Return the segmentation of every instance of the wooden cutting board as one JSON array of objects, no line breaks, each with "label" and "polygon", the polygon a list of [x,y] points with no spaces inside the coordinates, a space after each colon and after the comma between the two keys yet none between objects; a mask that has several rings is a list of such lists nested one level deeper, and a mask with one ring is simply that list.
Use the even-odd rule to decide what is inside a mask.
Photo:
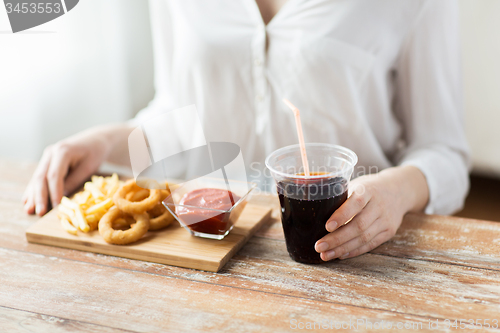
[{"label": "wooden cutting board", "polygon": [[31,242],[110,255],[183,267],[215,272],[219,271],[227,262],[246,242],[271,216],[272,206],[253,204],[249,201],[231,232],[222,240],[205,239],[192,236],[175,221],[168,227],[162,230],[149,232],[137,242],[127,245],[112,245],[105,242],[97,230],[87,233],[80,232],[75,236],[64,231],[57,216],[57,210],[52,210],[26,231],[27,240]]}]

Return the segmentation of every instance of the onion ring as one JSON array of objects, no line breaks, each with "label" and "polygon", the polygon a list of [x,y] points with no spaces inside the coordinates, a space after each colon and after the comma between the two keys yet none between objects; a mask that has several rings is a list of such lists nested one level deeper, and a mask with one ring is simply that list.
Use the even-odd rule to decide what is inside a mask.
[{"label": "onion ring", "polygon": [[99,223],[99,232],[103,238],[107,243],[121,245],[129,244],[138,240],[148,231],[150,223],[148,213],[136,214],[132,216],[136,221],[136,223],[132,224],[130,229],[126,230],[117,230],[113,229],[113,222],[117,219],[122,218],[126,218],[128,215],[121,211],[117,207],[113,207],[102,217]]},{"label": "onion ring", "polygon": [[170,212],[165,208],[161,202],[151,210],[148,213],[150,220],[150,226],[149,230],[158,230],[166,227],[171,224],[174,220],[174,218]]},{"label": "onion ring", "polygon": [[125,199],[129,201],[132,201],[132,199],[135,193],[137,192],[134,191],[132,191],[130,192],[125,195]]},{"label": "onion ring", "polygon": [[148,189],[142,189],[135,192],[131,199],[131,201],[136,202],[141,201],[147,198],[150,194],[150,190]]},{"label": "onion ring", "polygon": [[125,197],[126,200],[133,202],[141,201],[148,197],[150,194],[150,193],[149,189],[139,189],[136,191],[132,191],[126,194]]},{"label": "onion ring", "polygon": [[170,190],[166,189],[168,190],[160,190],[160,203],[166,199],[171,193]]},{"label": "onion ring", "polygon": [[136,185],[135,180],[131,179],[118,189],[114,195],[113,200],[116,206],[121,210],[127,213],[132,215],[136,214],[140,214],[150,210],[157,205],[160,199],[161,195],[160,190],[154,189],[150,190],[148,197],[143,200],[135,202],[126,199],[125,196],[134,189],[140,189],[140,187]]},{"label": "onion ring", "polygon": [[116,230],[126,230],[130,228],[131,224],[137,223],[136,222],[132,216],[128,215],[127,216],[116,218],[112,223],[112,228]]}]

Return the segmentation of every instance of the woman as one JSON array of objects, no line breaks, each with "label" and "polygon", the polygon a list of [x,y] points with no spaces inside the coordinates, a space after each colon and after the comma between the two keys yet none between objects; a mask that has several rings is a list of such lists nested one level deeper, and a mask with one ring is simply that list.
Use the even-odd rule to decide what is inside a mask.
[{"label": "woman", "polygon": [[345,146],[358,153],[360,166],[366,170],[377,168],[381,172],[357,177],[351,184],[357,189],[326,223],[329,233],[315,245],[323,260],[353,257],[371,250],[391,238],[397,230],[406,212],[451,213],[460,208],[468,189],[468,152],[463,130],[458,49],[458,4],[452,0],[360,0],[342,1],[320,0],[254,0],[182,1],[152,0],[151,11],[155,58],[155,99],[130,123],[90,129],[47,148],[25,194],[26,212],[42,215],[47,211],[48,200],[57,205],[63,194],[74,190],[106,160],[128,162],[126,150],[127,137],[134,125],[155,113],[195,103],[200,111],[207,141],[230,141],[240,145],[245,161],[260,162],[251,170],[261,174],[264,157],[277,148],[296,143],[293,114],[280,102],[283,97],[290,99],[301,111],[306,142],[327,142]]}]

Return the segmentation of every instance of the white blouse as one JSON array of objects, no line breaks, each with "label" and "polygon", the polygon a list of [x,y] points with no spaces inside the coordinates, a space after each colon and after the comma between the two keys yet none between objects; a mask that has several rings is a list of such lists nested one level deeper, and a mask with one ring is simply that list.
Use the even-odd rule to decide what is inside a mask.
[{"label": "white blouse", "polygon": [[[359,160],[354,176],[398,165],[415,165],[425,174],[430,190],[430,201],[425,212],[447,214],[460,208],[468,190],[469,157],[463,126],[463,120],[459,50],[458,6],[456,0],[354,0],[344,1],[322,0],[288,0],[268,25],[264,24],[255,0],[150,0],[155,61],[155,99],[130,123],[138,124],[155,113],[195,104],[200,115],[207,141],[229,141],[240,145],[249,178],[260,182],[261,188],[268,188],[273,182],[264,166],[265,157],[277,148],[297,143],[293,113],[281,102],[285,96],[300,109],[305,141],[333,143],[348,147],[358,154]],[[182,124],[171,124],[176,131],[183,131]]]}]

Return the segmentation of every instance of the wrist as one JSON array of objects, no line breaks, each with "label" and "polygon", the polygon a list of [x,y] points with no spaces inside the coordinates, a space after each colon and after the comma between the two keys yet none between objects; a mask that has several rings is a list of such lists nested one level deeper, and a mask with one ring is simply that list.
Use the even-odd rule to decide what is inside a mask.
[{"label": "wrist", "polygon": [[100,138],[105,149],[105,160],[114,163],[123,165],[127,165],[131,162],[129,160],[128,147],[127,143],[129,134],[132,132],[133,128],[127,124],[114,124],[110,125],[105,125],[94,128],[96,136]]},{"label": "wrist", "polygon": [[392,180],[395,186],[394,190],[398,195],[401,207],[403,207],[405,213],[410,212],[422,212],[428,204],[429,196],[429,191],[426,179],[423,173],[417,167],[408,165],[409,166],[399,166],[383,170],[382,173],[388,176],[388,179]]}]

